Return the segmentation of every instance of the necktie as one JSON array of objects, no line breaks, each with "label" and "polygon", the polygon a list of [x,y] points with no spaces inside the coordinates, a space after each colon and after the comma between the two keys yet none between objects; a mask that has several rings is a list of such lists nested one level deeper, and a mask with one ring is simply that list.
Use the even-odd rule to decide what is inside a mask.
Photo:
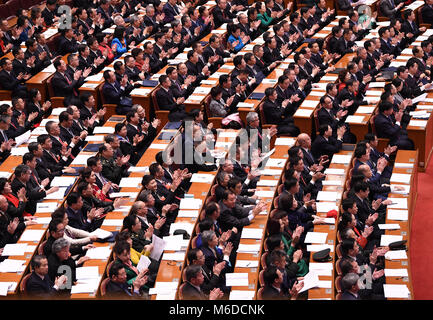
[{"label": "necktie", "polygon": [[4,139],[4,142],[7,142],[8,140],[8,138],[5,132],[2,130],[2,135]]},{"label": "necktie", "polygon": [[50,151],[47,151],[50,156],[58,163],[59,161],[55,155]]},{"label": "necktie", "polygon": [[[71,83],[71,81],[68,77],[66,73],[64,74],[63,75],[66,80],[69,86]],[[76,90],[75,89],[74,87],[73,89],[73,94],[76,96],[78,96],[78,94]]]}]

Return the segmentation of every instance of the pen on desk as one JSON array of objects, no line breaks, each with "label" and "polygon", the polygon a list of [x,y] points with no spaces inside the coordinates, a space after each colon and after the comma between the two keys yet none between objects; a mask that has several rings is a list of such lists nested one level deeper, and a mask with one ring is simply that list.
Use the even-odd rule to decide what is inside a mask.
[{"label": "pen on desk", "polygon": [[247,268],[250,264],[250,263],[249,261],[246,265]]}]

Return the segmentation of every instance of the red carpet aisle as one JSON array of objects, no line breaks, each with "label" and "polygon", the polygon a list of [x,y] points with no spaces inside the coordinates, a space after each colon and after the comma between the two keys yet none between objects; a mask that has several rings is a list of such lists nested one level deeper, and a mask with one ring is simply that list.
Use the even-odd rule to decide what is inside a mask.
[{"label": "red carpet aisle", "polygon": [[433,226],[433,161],[430,162],[425,173],[418,173],[418,196],[415,211],[412,220],[410,251],[411,272],[414,295],[416,300],[433,300],[433,269],[433,240],[432,236]]}]

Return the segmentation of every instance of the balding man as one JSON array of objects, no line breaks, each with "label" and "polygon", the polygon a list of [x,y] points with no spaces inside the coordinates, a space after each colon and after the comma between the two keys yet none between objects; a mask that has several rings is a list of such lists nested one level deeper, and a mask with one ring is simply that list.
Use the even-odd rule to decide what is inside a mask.
[{"label": "balding man", "polygon": [[153,225],[147,218],[148,213],[148,209],[145,202],[141,201],[136,201],[131,208],[131,214],[135,214],[140,221],[143,231],[146,232],[149,227],[152,226],[155,228],[153,234],[160,237],[168,235],[168,230],[165,225],[166,220],[166,216],[159,216]]}]

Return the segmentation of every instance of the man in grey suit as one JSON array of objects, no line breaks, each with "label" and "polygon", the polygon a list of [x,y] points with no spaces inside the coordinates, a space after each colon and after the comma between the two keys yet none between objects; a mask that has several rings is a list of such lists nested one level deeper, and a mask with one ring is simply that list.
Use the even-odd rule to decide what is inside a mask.
[{"label": "man in grey suit", "polygon": [[382,16],[385,16],[391,18],[389,19],[394,19],[398,17],[400,14],[400,9],[404,6],[404,2],[402,2],[397,5],[396,5],[394,0],[381,0],[380,3],[380,9]]}]

